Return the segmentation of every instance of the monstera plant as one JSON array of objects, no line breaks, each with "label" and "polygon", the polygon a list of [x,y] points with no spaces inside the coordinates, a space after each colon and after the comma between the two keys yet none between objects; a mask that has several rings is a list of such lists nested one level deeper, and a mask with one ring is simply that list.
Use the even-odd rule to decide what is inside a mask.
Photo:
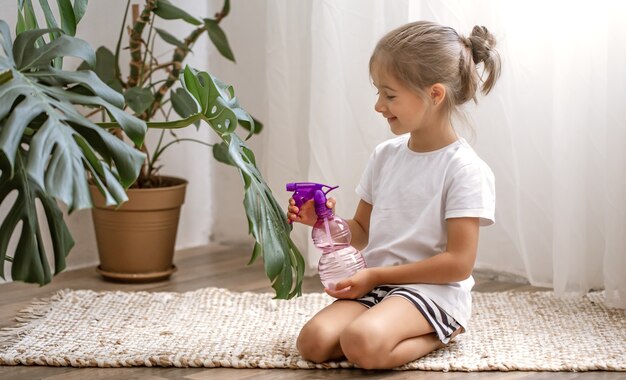
[{"label": "monstera plant", "polygon": [[[250,263],[262,256],[266,271],[278,298],[290,298],[301,293],[301,285],[304,272],[304,260],[289,236],[290,227],[283,212],[256,166],[254,154],[234,131],[238,124],[249,123],[253,129],[254,119],[237,103],[233,88],[221,82],[207,73],[186,67],[180,77],[181,87],[178,91],[194,101],[186,117],[177,121],[146,122],[124,111],[126,104],[123,96],[103,82],[92,70],[96,62],[96,54],[87,42],[71,36],[70,18],[75,25],[85,11],[76,0],[73,8],[61,8],[62,28],[38,29],[31,13],[18,21],[18,33],[14,41],[7,23],[0,20],[0,203],[7,212],[0,215],[0,263],[11,262],[11,279],[42,284],[50,283],[52,276],[46,253],[41,226],[47,226],[52,244],[55,275],[65,268],[65,260],[74,244],[58,202],[65,203],[69,213],[92,206],[88,185],[92,182],[106,198],[108,204],[121,204],[127,200],[126,189],[137,180],[146,155],[109,132],[120,131],[137,147],[141,147],[148,128],[175,129],[203,121],[223,140],[213,148],[216,158],[240,170],[244,189],[244,205],[250,232],[256,240]],[[82,112],[95,106],[104,109],[110,122],[94,122]],[[62,57],[77,57],[86,63],[80,70],[62,70]],[[44,9],[48,25],[56,26],[51,14]],[[18,236],[15,246],[10,248],[10,241],[14,234]],[[38,202],[43,210],[45,220],[37,213]],[[3,264],[0,274],[5,279]]]}]

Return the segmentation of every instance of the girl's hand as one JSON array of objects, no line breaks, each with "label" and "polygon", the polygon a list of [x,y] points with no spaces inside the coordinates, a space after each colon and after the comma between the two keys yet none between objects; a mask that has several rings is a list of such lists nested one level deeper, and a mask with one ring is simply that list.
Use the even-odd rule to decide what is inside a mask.
[{"label": "girl's hand", "polygon": [[325,288],[325,292],[331,296],[340,299],[356,299],[365,295],[378,285],[372,272],[371,268],[364,268],[352,276],[337,283],[334,290],[333,289]]},{"label": "girl's hand", "polygon": [[[297,222],[305,224],[311,226],[313,226],[317,220],[317,216],[315,212],[314,201],[310,200],[304,203],[301,208],[295,207],[295,202],[292,197],[289,200],[289,206],[287,212],[287,216],[290,222]],[[331,197],[327,199],[326,207],[334,209],[336,203],[335,199]]]}]

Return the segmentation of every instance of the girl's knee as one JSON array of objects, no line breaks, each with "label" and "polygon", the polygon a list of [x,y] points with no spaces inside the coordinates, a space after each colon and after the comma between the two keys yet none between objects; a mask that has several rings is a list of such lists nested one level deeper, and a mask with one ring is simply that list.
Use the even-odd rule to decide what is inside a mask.
[{"label": "girl's knee", "polygon": [[303,327],[297,339],[296,346],[301,356],[305,359],[316,363],[320,363],[329,360],[338,345],[338,338],[337,334],[325,325],[314,320],[311,320]]},{"label": "girl's knee", "polygon": [[342,351],[348,360],[353,363],[364,369],[375,369],[383,367],[385,359],[388,354],[384,347],[384,341],[380,335],[376,333],[375,329],[364,329],[351,325],[342,332],[339,339]]}]

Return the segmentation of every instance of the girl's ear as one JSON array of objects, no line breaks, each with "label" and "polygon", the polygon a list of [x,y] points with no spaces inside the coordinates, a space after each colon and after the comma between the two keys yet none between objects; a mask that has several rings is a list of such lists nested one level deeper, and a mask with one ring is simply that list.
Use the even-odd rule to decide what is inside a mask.
[{"label": "girl's ear", "polygon": [[431,100],[433,105],[436,106],[442,103],[445,98],[446,94],[446,87],[439,83],[435,83],[435,84],[431,86],[430,93]]}]

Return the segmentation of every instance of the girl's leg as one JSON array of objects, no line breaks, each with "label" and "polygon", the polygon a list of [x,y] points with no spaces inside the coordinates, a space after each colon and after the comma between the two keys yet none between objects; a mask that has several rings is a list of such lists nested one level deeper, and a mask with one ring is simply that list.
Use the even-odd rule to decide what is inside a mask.
[{"label": "girl's leg", "polygon": [[310,320],[306,323],[300,332],[297,342],[297,346],[298,350],[304,359],[319,363],[330,360],[341,359],[344,355],[339,344],[339,337],[342,331],[361,314],[367,310],[365,306],[355,301],[343,300],[338,300],[320,311]]},{"label": "girl's leg", "polygon": [[340,336],[341,349],[349,361],[365,369],[378,369],[393,368],[407,363],[445,346],[437,337],[432,327],[417,308],[409,301],[401,297],[393,296],[387,298],[364,313],[346,327]]}]

